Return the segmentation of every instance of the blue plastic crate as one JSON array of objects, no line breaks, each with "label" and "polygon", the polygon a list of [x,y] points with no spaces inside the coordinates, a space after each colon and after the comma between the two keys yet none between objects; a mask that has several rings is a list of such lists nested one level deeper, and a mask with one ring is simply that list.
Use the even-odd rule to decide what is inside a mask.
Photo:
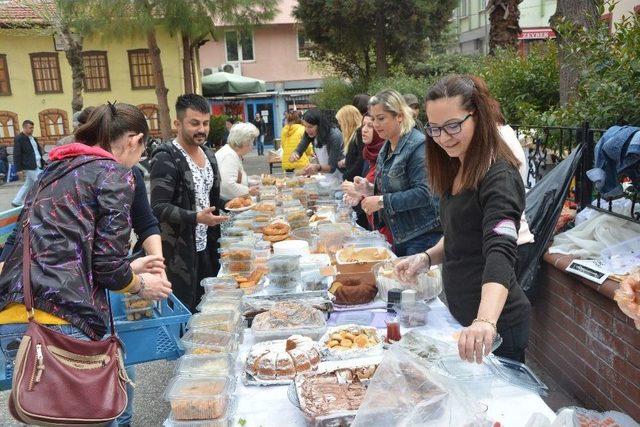
[{"label": "blue plastic crate", "polygon": [[131,321],[127,320],[122,299],[122,294],[111,293],[111,300],[116,326],[116,331],[124,346],[125,360],[125,365],[132,365],[161,359],[174,360],[183,355],[183,350],[179,348],[178,343],[181,333],[184,329],[191,313],[172,293],[169,299],[163,301],[159,308],[154,309],[154,317]]},{"label": "blue plastic crate", "polygon": [[[187,308],[172,294],[169,299],[162,302],[159,309],[154,308],[154,317],[133,321],[127,321],[121,294],[110,293],[117,333],[124,346],[125,360],[125,365],[132,365],[161,359],[174,360],[181,356],[184,352],[178,345],[179,338],[191,314]],[[0,390],[6,390],[11,388],[11,382],[13,371],[13,362],[7,362],[2,351],[0,349]]]}]

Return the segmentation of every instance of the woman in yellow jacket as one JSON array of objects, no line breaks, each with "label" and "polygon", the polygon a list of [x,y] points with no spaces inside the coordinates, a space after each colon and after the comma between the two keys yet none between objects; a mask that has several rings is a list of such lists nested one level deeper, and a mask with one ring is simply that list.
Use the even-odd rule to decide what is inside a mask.
[{"label": "woman in yellow jacket", "polygon": [[313,154],[312,143],[297,161],[291,162],[289,159],[291,155],[297,147],[301,140],[305,130],[304,126],[301,123],[301,112],[297,110],[287,113],[287,124],[282,130],[281,138],[282,154],[282,169],[288,172],[299,169],[305,168],[309,163],[309,159]]}]

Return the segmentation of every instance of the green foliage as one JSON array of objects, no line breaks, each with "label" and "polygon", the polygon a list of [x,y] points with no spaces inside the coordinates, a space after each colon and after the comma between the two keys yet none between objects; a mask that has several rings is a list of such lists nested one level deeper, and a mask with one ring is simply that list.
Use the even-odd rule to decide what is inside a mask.
[{"label": "green foliage", "polygon": [[226,129],[225,122],[229,116],[226,115],[221,115],[217,116],[211,116],[210,120],[209,133],[207,137],[207,141],[213,145],[217,146],[221,145],[222,139]]},{"label": "green foliage", "polygon": [[384,78],[379,78],[372,81],[369,87],[370,94],[374,94],[385,89],[393,89],[402,94],[412,93],[418,97],[421,103],[431,82],[425,79],[411,76],[403,73],[399,73],[390,77]]},{"label": "green foliage", "polygon": [[434,43],[438,41],[447,25],[457,1],[453,0],[398,0],[391,2],[379,0],[299,0],[294,8],[293,15],[303,26],[306,37],[315,44],[310,58],[315,62],[328,66],[340,75],[351,79],[368,81],[376,73],[376,65],[384,67],[377,72],[386,73],[386,68],[408,63],[421,54],[427,45],[427,41]]},{"label": "green foliage", "polygon": [[343,79],[335,78],[327,78],[324,81],[322,90],[312,96],[312,100],[319,108],[331,110],[336,110],[344,105],[351,104],[354,96],[359,93],[366,92],[366,87],[348,82]]},{"label": "green foliage", "polygon": [[601,22],[594,29],[586,30],[565,25],[559,26],[559,31],[568,41],[569,60],[581,70],[580,80],[575,94],[568,106],[551,111],[546,115],[547,119],[561,125],[577,125],[586,120],[590,122],[591,126],[605,128],[615,124],[640,124],[640,105],[637,98],[640,90],[640,18],[637,14],[631,14],[615,24],[613,33],[609,32],[608,23]]},{"label": "green foliage", "polygon": [[507,122],[511,123],[524,124],[525,119],[548,110],[558,105],[559,99],[559,75],[557,55],[558,54],[557,45],[552,41],[544,45],[534,46],[528,55],[522,56],[512,50],[498,50],[495,55],[485,57],[482,66],[476,69],[476,73],[485,79],[492,94],[500,103]]}]

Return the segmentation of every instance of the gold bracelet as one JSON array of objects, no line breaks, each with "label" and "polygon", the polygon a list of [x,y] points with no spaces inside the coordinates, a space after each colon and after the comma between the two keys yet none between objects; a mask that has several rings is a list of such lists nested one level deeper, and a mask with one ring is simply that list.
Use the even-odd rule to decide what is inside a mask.
[{"label": "gold bracelet", "polygon": [[495,334],[497,334],[497,328],[496,323],[484,318],[477,318],[472,321],[472,324],[474,324],[478,322],[486,323],[490,325],[493,329]]}]

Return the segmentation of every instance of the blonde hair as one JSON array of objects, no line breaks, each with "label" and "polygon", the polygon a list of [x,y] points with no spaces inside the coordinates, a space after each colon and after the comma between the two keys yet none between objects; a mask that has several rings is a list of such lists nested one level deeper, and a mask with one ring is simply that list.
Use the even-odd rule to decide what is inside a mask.
[{"label": "blonde hair", "polygon": [[415,127],[415,121],[413,117],[413,110],[409,107],[401,94],[394,90],[390,89],[386,89],[378,93],[370,99],[369,106],[378,105],[378,104],[382,105],[384,111],[388,112],[396,116],[402,116],[403,120],[401,124],[401,135],[406,135]]},{"label": "blonde hair", "polygon": [[346,155],[350,144],[355,134],[357,129],[362,124],[362,115],[356,107],[352,105],[345,105],[338,110],[335,116],[339,124],[343,136],[344,146],[344,154]]}]

